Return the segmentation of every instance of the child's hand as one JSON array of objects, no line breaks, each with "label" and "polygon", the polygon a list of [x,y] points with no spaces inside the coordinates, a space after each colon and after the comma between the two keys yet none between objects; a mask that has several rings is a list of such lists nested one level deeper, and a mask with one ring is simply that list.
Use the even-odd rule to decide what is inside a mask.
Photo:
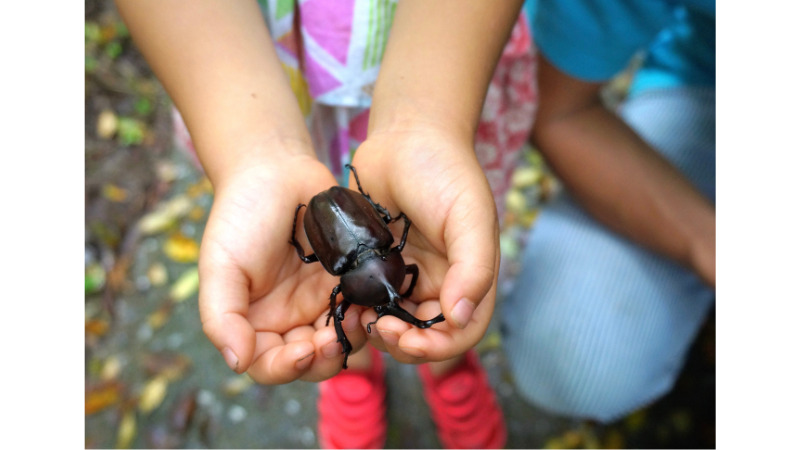
[{"label": "child's hand", "polygon": [[[499,260],[498,226],[495,206],[489,185],[475,157],[471,141],[460,140],[437,130],[420,128],[372,134],[356,153],[353,162],[364,190],[394,215],[403,212],[413,221],[403,254],[406,264],[418,264],[420,271],[419,279],[410,301],[403,302],[401,306],[423,321],[443,312],[447,321],[422,330],[389,315],[381,318],[368,337],[376,347],[386,349],[397,361],[414,363],[445,360],[461,354],[476,344],[486,332],[494,308]],[[368,308],[361,316],[362,325],[375,321],[376,313]],[[351,176],[351,188],[356,185]]]},{"label": "child's hand", "polygon": [[[290,242],[295,209],[300,202],[306,204],[314,195],[337,184],[329,170],[311,156],[288,156],[267,165],[257,165],[240,170],[216,184],[215,200],[202,242],[200,261],[200,313],[204,331],[232,369],[239,373],[246,371],[259,383],[278,384],[300,379],[315,381],[331,377],[341,369],[343,359],[333,326],[325,326],[329,295],[339,279],[327,273],[319,263],[305,265]],[[356,351],[365,344],[365,333],[358,322],[359,306],[348,309],[344,325],[347,335]],[[297,239],[302,243],[308,255],[312,252],[302,229],[302,213],[298,219]]]}]

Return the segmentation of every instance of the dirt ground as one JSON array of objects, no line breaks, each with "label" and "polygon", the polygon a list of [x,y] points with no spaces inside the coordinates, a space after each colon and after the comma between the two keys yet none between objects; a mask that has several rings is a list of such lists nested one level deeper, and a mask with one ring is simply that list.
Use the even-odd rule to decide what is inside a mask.
[{"label": "dirt ground", "polygon": [[[213,195],[210,184],[191,157],[176,150],[172,140],[171,103],[134,46],[110,1],[86,1],[85,288],[85,446],[91,448],[317,448],[316,423],[316,384],[299,382],[278,386],[258,386],[246,376],[233,374],[200,330],[197,303],[197,252]],[[674,391],[662,400],[611,425],[604,426],[554,417],[520,399],[505,360],[499,324],[494,323],[477,349],[501,403],[509,428],[508,448],[715,448],[715,339],[713,314],[692,351],[686,367]],[[440,448],[414,367],[397,363],[387,357],[388,376],[389,433],[387,448]],[[515,258],[527,227],[534,223],[539,198],[557,185],[535,152],[527,151],[519,169],[522,173],[509,200],[506,228],[503,235],[504,273],[513,273]]]}]

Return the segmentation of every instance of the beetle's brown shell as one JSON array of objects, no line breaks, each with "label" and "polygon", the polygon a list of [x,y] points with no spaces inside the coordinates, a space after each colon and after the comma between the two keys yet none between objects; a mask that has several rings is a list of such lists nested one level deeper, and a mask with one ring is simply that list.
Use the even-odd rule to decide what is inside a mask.
[{"label": "beetle's brown shell", "polygon": [[374,207],[358,192],[337,186],[322,192],[312,198],[304,217],[304,228],[313,251],[325,269],[333,275],[341,275],[354,265],[359,253],[368,249],[389,249],[394,240],[390,230]]}]

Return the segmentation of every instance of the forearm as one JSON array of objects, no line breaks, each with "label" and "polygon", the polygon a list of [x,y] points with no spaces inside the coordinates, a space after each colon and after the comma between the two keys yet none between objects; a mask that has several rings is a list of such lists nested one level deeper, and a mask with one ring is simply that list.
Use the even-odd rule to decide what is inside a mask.
[{"label": "forearm", "polygon": [[117,5],[137,44],[184,118],[202,162],[213,183],[227,175],[225,174],[269,158],[269,148],[278,148],[285,152],[310,152],[310,141],[299,108],[284,74],[256,2],[252,1],[237,1],[233,2],[190,0],[117,0]]},{"label": "forearm", "polygon": [[[673,166],[650,147],[616,115],[604,107],[596,95],[586,101],[576,101],[582,88],[586,94],[594,89],[590,86],[569,86],[570,80],[560,80],[560,86],[553,86],[552,68],[545,63],[542,68],[542,92],[542,107],[534,129],[534,138],[538,146],[573,195],[598,220],[629,238],[694,270],[710,285],[715,285],[715,213],[713,205]],[[573,107],[555,106],[561,89],[569,89],[579,94],[559,104]]]},{"label": "forearm", "polygon": [[398,4],[389,40],[375,89],[369,127],[370,133],[390,129],[400,129],[423,124],[472,140],[476,129],[487,88],[496,64],[520,10],[521,1],[488,2],[481,0],[404,0]]}]

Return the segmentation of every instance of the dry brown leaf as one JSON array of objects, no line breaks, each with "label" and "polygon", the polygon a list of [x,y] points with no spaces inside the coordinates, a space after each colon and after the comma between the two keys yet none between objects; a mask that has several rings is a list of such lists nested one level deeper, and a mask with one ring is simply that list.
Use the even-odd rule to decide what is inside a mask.
[{"label": "dry brown leaf", "polygon": [[109,328],[109,324],[108,320],[102,319],[87,319],[85,322],[85,332],[90,335],[97,336],[103,336],[107,332]]},{"label": "dry brown leaf", "polygon": [[119,402],[121,398],[122,384],[115,382],[108,382],[87,388],[85,399],[85,415],[93,414],[107,407],[115,404]]},{"label": "dry brown leaf", "polygon": [[196,399],[197,395],[197,389],[191,389],[182,395],[175,403],[170,413],[169,422],[172,429],[182,434],[186,432],[193,418],[197,403]]},{"label": "dry brown leaf", "polygon": [[156,330],[164,326],[169,319],[171,314],[172,308],[172,303],[168,302],[149,315],[147,319],[148,323],[153,330]]},{"label": "dry brown leaf", "polygon": [[156,353],[145,356],[144,365],[149,376],[160,376],[164,377],[169,381],[173,381],[183,377],[191,365],[191,359],[184,355],[171,353]]}]

